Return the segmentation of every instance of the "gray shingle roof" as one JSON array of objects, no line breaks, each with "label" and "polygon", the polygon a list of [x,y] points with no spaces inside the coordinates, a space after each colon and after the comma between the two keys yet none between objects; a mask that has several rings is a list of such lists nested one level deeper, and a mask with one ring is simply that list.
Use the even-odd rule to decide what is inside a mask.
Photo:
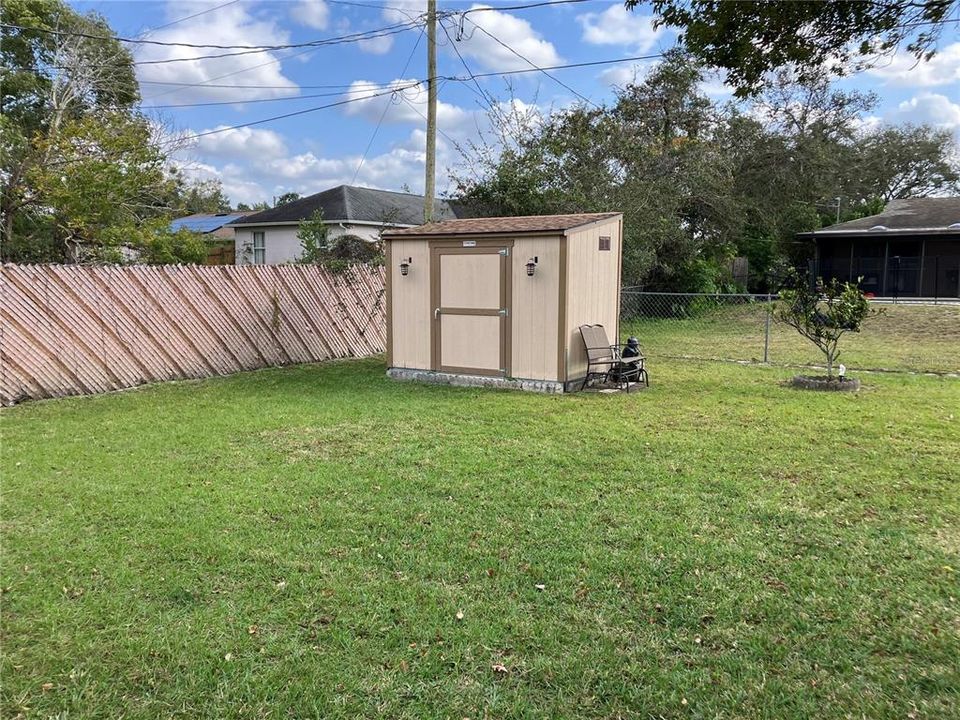
[{"label": "gray shingle roof", "polygon": [[[266,224],[296,222],[309,218],[318,209],[322,210],[324,219],[330,221],[380,223],[407,226],[418,225],[423,222],[423,209],[424,197],[421,195],[342,185],[281,206],[259,212],[241,219],[233,224]],[[438,218],[453,218],[458,216],[455,204],[442,200],[435,200],[435,213]]]},{"label": "gray shingle roof", "polygon": [[829,226],[816,232],[818,236],[824,233],[860,232],[867,231],[880,226],[889,230],[909,231],[915,229],[934,229],[945,230],[954,224],[960,223],[960,197],[943,197],[941,198],[918,198],[893,200],[878,214]]}]

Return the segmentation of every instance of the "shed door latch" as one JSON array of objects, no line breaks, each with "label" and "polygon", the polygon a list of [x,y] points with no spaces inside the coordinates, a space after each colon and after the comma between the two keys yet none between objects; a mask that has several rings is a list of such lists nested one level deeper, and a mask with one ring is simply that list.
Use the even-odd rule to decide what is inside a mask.
[{"label": "shed door latch", "polygon": [[500,309],[498,314],[501,316],[505,317],[509,316],[509,309],[507,308],[502,308],[504,309]]},{"label": "shed door latch", "polygon": [[501,248],[499,251],[499,255],[506,257],[510,256],[509,255],[509,248]]}]

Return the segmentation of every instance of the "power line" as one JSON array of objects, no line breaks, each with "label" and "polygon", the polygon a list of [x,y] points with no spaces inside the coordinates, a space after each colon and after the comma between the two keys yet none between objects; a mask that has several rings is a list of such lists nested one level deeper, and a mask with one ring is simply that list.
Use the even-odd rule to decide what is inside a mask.
[{"label": "power line", "polygon": [[475,75],[470,68],[457,46],[443,22],[441,21],[440,26],[447,38],[456,55],[460,60],[470,79],[476,88],[478,95],[487,106],[490,111],[499,114],[498,104],[494,98],[484,90],[477,80]]},{"label": "power line", "polygon": [[407,29],[418,24],[418,20],[409,20],[373,30],[328,38],[302,43],[296,43],[265,45],[227,45],[161,41],[105,35],[100,35],[75,31],[63,31],[5,23],[0,23],[0,28],[34,32],[56,36],[69,37],[77,37],[96,40],[114,40],[122,43],[168,47],[182,47],[196,49],[236,50],[255,51],[264,51],[292,49],[309,45],[327,44],[347,40],[370,33],[398,29]]},{"label": "power line", "polygon": [[148,109],[169,109],[236,105],[257,104],[271,102],[294,101],[354,94],[364,92],[369,92],[370,87],[351,89],[354,84],[341,86],[331,86],[345,88],[334,92],[282,97],[249,99],[209,102],[176,104],[154,105],[147,106]]},{"label": "power line", "polygon": [[[400,95],[401,100],[407,104],[411,109],[425,121],[427,121],[427,117],[408,99],[404,96]],[[461,147],[458,142],[438,127],[437,129],[439,133],[446,139],[456,148],[459,150]]]},{"label": "power line", "polygon": [[[593,0],[544,0],[546,1],[520,5],[508,6],[487,6],[470,9],[462,12],[463,15],[474,12],[497,11],[522,10],[550,6],[570,4],[578,4],[595,1]],[[459,12],[452,14],[462,14]]]},{"label": "power line", "polygon": [[[526,57],[493,35],[474,21],[470,20],[474,26],[497,43],[528,64],[534,69],[541,72],[558,84],[574,94],[588,104],[596,108],[598,106],[590,100],[573,88],[549,73],[547,70],[538,66]],[[470,19],[463,16],[465,20]]]},{"label": "power line", "polygon": [[[139,84],[145,84],[184,87],[222,88],[235,89],[278,89],[289,90],[293,88],[289,85],[242,85],[220,84],[194,83],[164,81],[138,80]],[[352,87],[353,83],[348,83],[344,84],[306,85],[297,85],[297,89],[323,89],[346,88]],[[279,98],[282,99],[294,99],[292,98]]]},{"label": "power line", "polygon": [[[661,58],[663,54],[653,54],[640,56],[548,66],[537,68],[521,69],[480,73],[473,73],[465,63],[466,77],[456,76],[438,76],[438,79],[450,82],[474,83],[486,102],[496,102],[495,98],[484,91],[476,81],[481,78],[540,72],[547,70],[559,70],[654,59]],[[332,93],[331,95],[323,94],[244,100],[224,101],[205,103],[187,103],[171,105],[152,105],[148,108],[179,108],[233,105],[252,103],[280,102],[336,95],[344,93]],[[178,87],[196,87],[226,89],[245,89],[256,90],[271,89],[290,90],[292,86],[268,85],[238,85],[195,83],[182,83],[155,81],[139,81],[144,84],[172,85]],[[354,83],[348,84],[314,85],[298,85],[297,89],[334,89],[343,88],[347,92],[354,87]],[[168,93],[162,93],[151,97],[156,98]],[[417,80],[422,84],[426,80]]]},{"label": "power line", "polygon": [[[664,57],[664,53],[658,53],[649,55],[622,57],[614,59],[563,64],[550,66],[534,67],[527,69],[521,69],[489,72],[483,73],[474,73],[473,78],[479,78],[501,76],[577,68],[614,64],[645,60],[656,59]],[[453,76],[443,78],[451,81],[464,82],[472,79]]]},{"label": "power line", "polygon": [[157,31],[211,12],[237,3],[240,0],[228,0],[230,1],[201,11],[178,19],[156,27],[144,31],[139,34],[140,39]]},{"label": "power line", "polygon": [[[369,140],[351,180],[351,185],[355,181],[362,167],[388,111],[392,102],[392,99],[386,103],[383,111],[380,116],[376,126]],[[400,74],[401,79],[406,72],[416,52],[426,28],[421,28],[421,31]],[[401,93],[400,97],[403,97]]]},{"label": "power line", "polygon": [[240,50],[234,52],[157,60],[143,60],[133,61],[132,64],[140,66],[149,65],[158,65],[233,57],[270,52],[281,49],[308,48],[320,48],[374,39],[402,33],[417,26],[411,23],[395,29],[388,30],[384,28],[356,33],[352,35],[329,39],[292,44],[282,46]]},{"label": "power line", "polygon": [[[288,59],[309,53],[315,52],[315,48],[309,48],[278,58],[273,58],[268,61],[234,71],[215,76],[204,81],[193,85],[195,87],[205,87],[212,81],[234,76],[267,66],[280,63],[284,60]],[[167,95],[177,91],[176,88],[163,92],[144,99],[153,99]]]},{"label": "power line", "polygon": [[[220,127],[212,130],[174,138],[157,142],[157,146],[163,146],[186,142],[204,137],[253,126],[336,107],[348,105],[357,102],[367,100],[386,95],[395,94],[403,99],[402,91],[421,85],[420,80],[407,85],[394,87],[362,97],[352,98],[279,115],[230,126]],[[123,157],[123,152],[109,153],[93,158],[89,155],[83,157],[47,163],[47,167],[62,167],[93,159],[101,161],[112,160],[117,160]]]},{"label": "power line", "polygon": [[291,117],[298,116],[334,107],[342,106],[391,94],[400,93],[404,90],[419,86],[421,81],[417,81],[404,86],[399,86],[363,97],[353,98],[292,112],[231,126],[227,126],[159,143],[164,146],[176,142],[185,142],[203,137],[262,124]]}]

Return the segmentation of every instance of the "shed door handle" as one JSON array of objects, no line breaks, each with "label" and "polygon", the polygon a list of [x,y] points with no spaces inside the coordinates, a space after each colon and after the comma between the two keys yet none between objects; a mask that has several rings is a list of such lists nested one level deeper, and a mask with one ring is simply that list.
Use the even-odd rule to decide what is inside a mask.
[{"label": "shed door handle", "polygon": [[437,307],[434,312],[434,316],[435,320],[439,320],[439,317],[441,313],[441,308]]}]

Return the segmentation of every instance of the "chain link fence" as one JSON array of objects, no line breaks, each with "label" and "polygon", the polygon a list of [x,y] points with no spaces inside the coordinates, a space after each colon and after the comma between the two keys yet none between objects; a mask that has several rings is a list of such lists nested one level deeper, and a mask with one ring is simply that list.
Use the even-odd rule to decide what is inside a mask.
[{"label": "chain link fence", "polygon": [[[637,336],[645,354],[651,358],[714,360],[794,366],[821,366],[824,360],[819,350],[790,327],[775,319],[776,295],[740,294],[694,294],[645,292],[625,287],[621,294],[621,336]],[[960,374],[960,302],[921,303],[875,300],[870,303],[879,312],[866,319],[861,333],[850,333],[841,340],[841,362],[851,369]]]}]

